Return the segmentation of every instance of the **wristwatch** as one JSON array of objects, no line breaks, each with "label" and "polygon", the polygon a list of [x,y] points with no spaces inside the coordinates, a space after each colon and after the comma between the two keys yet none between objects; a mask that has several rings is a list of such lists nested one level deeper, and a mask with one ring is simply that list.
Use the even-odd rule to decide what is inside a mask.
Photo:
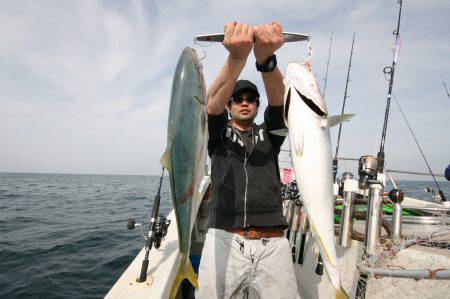
[{"label": "wristwatch", "polygon": [[272,56],[268,57],[264,63],[265,64],[259,65],[257,61],[255,62],[257,71],[262,72],[272,72],[275,68],[277,65],[276,55],[274,53]]}]

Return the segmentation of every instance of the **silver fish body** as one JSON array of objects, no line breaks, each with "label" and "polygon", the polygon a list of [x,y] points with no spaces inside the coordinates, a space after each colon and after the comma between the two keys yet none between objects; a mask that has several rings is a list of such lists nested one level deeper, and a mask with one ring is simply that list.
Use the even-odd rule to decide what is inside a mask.
[{"label": "silver fish body", "polygon": [[326,105],[318,87],[317,82],[307,63],[292,63],[288,65],[285,80],[285,98],[284,115],[287,128],[288,126],[292,161],[294,170],[303,204],[306,210],[311,229],[317,242],[327,274],[333,287],[336,298],[345,298],[346,295],[342,288],[335,246],[334,225],[334,207],[332,167],[332,157]]}]

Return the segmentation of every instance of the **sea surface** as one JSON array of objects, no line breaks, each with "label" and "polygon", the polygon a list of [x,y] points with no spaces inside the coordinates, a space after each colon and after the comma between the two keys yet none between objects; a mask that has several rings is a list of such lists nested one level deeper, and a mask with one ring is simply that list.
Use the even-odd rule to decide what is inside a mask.
[{"label": "sea surface", "polygon": [[[34,174],[0,173],[0,298],[103,298],[144,245],[144,241],[137,231],[126,230],[127,219],[133,218],[148,225],[154,197],[158,189],[159,177],[152,176],[79,175],[63,174]],[[435,187],[432,182],[398,181],[399,187],[405,191],[406,195],[431,201],[430,195],[424,192],[424,187]],[[165,176],[162,188],[160,214],[168,215],[172,207],[168,180]],[[439,182],[448,198],[450,197],[450,182]]]}]

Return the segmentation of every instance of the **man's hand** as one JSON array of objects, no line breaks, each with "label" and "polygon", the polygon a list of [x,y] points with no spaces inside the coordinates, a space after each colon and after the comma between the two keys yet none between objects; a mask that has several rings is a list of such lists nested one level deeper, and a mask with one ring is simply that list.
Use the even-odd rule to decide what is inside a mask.
[{"label": "man's hand", "polygon": [[255,57],[257,61],[260,65],[264,64],[268,57],[272,56],[276,50],[277,50],[282,46],[284,42],[284,38],[282,32],[282,26],[275,21],[271,23],[258,25],[254,29],[255,40],[254,47],[254,51]]},{"label": "man's hand", "polygon": [[223,44],[230,54],[230,58],[235,59],[247,59],[248,56],[252,49],[254,40],[254,29],[248,25],[235,22],[231,22],[226,24],[224,31],[224,39]]}]

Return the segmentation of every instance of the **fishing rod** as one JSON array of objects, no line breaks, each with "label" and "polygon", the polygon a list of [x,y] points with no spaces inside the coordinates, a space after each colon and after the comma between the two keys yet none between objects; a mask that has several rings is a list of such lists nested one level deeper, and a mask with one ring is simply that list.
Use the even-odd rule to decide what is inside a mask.
[{"label": "fishing rod", "polygon": [[[389,115],[390,103],[392,93],[395,70],[400,48],[400,26],[402,7],[402,0],[396,0],[399,5],[399,10],[396,30],[392,31],[395,38],[395,42],[392,65],[384,68],[383,73],[390,76],[389,79],[389,85],[383,127],[379,151],[377,155],[377,172],[381,174],[383,173],[385,165],[385,154],[384,149]],[[374,238],[376,240],[376,233],[374,234],[375,238],[371,235],[369,236],[376,225],[376,220],[371,222],[369,217],[369,208],[375,208],[369,204],[368,207],[366,225],[366,234],[364,242],[365,246],[364,252],[366,253],[367,247],[371,246]],[[360,272],[357,283],[356,294],[356,298],[365,298],[367,286],[368,275]],[[376,173],[371,173],[366,177],[375,176],[376,178]],[[365,171],[366,175],[370,172]],[[360,176],[360,185],[361,183],[361,174]],[[383,190],[381,188],[378,192]]]},{"label": "fishing rod", "polygon": [[400,26],[402,6],[402,0],[396,0],[399,5],[399,11],[397,25],[397,29],[392,32],[395,37],[395,42],[393,60],[391,67],[386,67],[383,69],[383,73],[390,76],[389,79],[389,84],[387,100],[384,120],[381,140],[380,144],[380,148],[377,156],[378,158],[378,170],[381,174],[383,172],[385,155],[384,149],[388,122],[389,116],[390,104],[393,86],[395,70],[398,59],[400,48]]},{"label": "fishing rod", "polygon": [[332,45],[333,37],[333,31],[331,31],[330,43],[328,51],[328,57],[326,65],[327,65],[326,70],[326,74],[324,80],[323,97],[325,100],[326,85],[327,87],[328,74],[330,62],[330,57]]},{"label": "fishing rod", "polygon": [[171,221],[160,215],[158,216],[161,197],[160,195],[164,173],[164,168],[163,166],[162,171],[160,178],[158,190],[154,200],[151,216],[149,232],[147,237],[144,236],[142,230],[142,224],[136,223],[134,219],[129,219],[128,221],[127,228],[130,230],[134,229],[137,225],[141,227],[141,233],[146,241],[145,250],[146,248],[145,256],[142,265],[140,276],[137,282],[141,283],[147,281],[147,275],[149,260],[149,255],[150,251],[154,245],[157,249],[160,247],[162,238],[167,234],[167,229]]},{"label": "fishing rod", "polygon": [[444,88],[449,99],[450,99],[450,95],[444,80],[442,76],[443,75],[440,75]]},{"label": "fishing rod", "polygon": [[[345,89],[342,107],[341,114],[342,116],[344,113],[346,101],[346,100],[349,96],[347,95],[348,89],[348,84],[350,80],[350,72],[352,64],[352,60],[354,45],[356,32],[354,32],[351,49],[348,67]],[[336,148],[335,152],[335,156],[333,160],[333,178],[336,182],[336,178],[338,169],[338,154],[339,150],[340,142],[342,127],[342,121],[339,125],[339,129],[338,134]]]}]

